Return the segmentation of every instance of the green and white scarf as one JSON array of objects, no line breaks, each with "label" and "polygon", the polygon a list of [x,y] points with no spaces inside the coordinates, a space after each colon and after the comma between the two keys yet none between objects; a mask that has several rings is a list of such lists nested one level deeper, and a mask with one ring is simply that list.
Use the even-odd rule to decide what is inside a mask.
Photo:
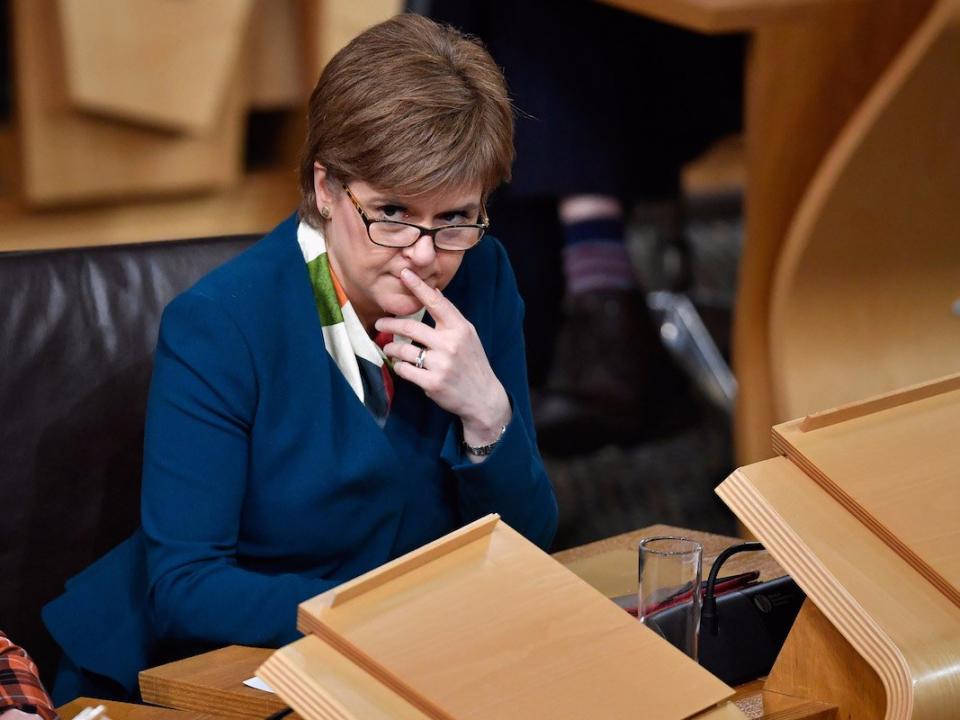
[{"label": "green and white scarf", "polygon": [[[391,366],[381,347],[394,338],[380,333],[375,340],[370,338],[335,274],[328,258],[323,232],[301,221],[298,228],[297,237],[307,268],[321,324],[326,349],[352,389],[382,427],[388,416],[394,393],[394,380]],[[423,308],[408,317],[419,320],[425,315]],[[410,342],[409,338],[397,336],[397,342]]]}]

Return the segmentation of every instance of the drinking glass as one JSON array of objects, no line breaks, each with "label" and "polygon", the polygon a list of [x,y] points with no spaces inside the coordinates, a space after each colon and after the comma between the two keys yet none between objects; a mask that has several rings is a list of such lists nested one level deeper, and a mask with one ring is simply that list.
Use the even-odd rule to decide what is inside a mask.
[{"label": "drinking glass", "polygon": [[662,536],[643,539],[639,545],[639,571],[638,616],[641,621],[659,633],[672,644],[694,660],[697,660],[701,601],[702,545],[684,537]]}]

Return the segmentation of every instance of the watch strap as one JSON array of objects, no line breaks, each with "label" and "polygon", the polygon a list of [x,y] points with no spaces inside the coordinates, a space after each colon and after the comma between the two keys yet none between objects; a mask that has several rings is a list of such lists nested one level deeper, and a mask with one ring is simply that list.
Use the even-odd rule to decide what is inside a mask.
[{"label": "watch strap", "polygon": [[505,423],[501,427],[496,439],[488,444],[476,446],[471,445],[462,439],[462,446],[465,452],[471,455],[479,457],[490,455],[505,433],[507,427]]}]

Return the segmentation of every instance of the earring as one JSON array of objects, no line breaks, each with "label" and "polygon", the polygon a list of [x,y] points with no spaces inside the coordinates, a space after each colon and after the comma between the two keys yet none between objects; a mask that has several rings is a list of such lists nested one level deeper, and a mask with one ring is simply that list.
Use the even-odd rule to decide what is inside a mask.
[{"label": "earring", "polygon": [[320,214],[323,219],[329,220],[332,214],[331,210],[329,206],[323,206],[320,210]]}]

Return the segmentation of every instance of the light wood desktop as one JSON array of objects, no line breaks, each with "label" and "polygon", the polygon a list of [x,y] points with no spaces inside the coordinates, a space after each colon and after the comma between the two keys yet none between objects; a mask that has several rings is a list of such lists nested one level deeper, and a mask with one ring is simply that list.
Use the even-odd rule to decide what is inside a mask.
[{"label": "light wood desktop", "polygon": [[790,417],[778,416],[772,398],[769,316],[773,278],[782,245],[801,199],[826,153],[875,82],[930,9],[933,0],[603,0],[608,4],[702,33],[739,32],[748,34],[745,91],[745,119],[747,162],[746,235],[740,264],[733,337],[733,361],[739,384],[735,430],[737,463],[745,464],[773,456],[769,440],[769,427]]},{"label": "light wood desktop", "polygon": [[[57,709],[61,720],[71,720],[84,709],[101,705],[105,706],[105,716],[111,720],[208,720],[224,716],[217,714],[208,714],[150,705],[137,704],[83,697],[79,697]],[[294,716],[288,715],[288,720],[296,720]]]}]

